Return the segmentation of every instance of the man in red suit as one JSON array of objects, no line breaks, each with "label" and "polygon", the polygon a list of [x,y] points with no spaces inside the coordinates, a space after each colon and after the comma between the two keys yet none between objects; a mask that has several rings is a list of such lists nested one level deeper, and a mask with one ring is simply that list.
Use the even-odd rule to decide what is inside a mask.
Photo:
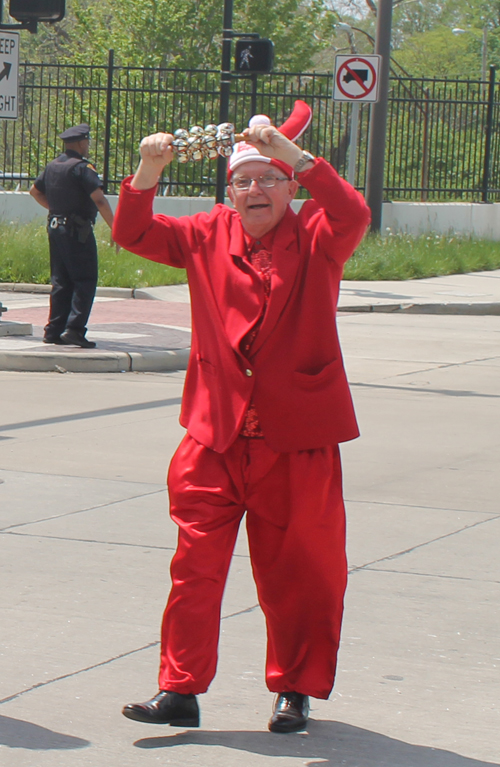
[{"label": "man in red suit", "polygon": [[[178,547],[171,564],[172,587],[163,620],[159,693],[149,701],[125,706],[124,715],[137,721],[195,727],[200,724],[197,695],[206,691],[215,674],[222,594],[240,522],[245,513],[253,572],[268,634],[266,681],[270,691],[277,693],[269,728],[273,733],[305,730],[309,711],[308,696],[326,699],[333,687],[347,573],[345,550],[345,518],[338,442],[354,439],[358,432],[336,330],[336,307],[343,266],[360,241],[370,220],[364,199],[323,160],[306,153],[268,121],[252,123],[230,160],[228,194],[235,209],[216,204],[212,212],[177,218],[152,214],[152,204],[159,175],[173,157],[172,135],[160,132],[141,141],[141,162],[134,177],[124,180],[112,235],[118,244],[149,259],[187,269],[192,303],[193,337],[180,420],[187,432],[170,465],[168,484],[172,519],[179,525]],[[294,174],[312,195],[296,215],[289,206],[299,186]]]}]

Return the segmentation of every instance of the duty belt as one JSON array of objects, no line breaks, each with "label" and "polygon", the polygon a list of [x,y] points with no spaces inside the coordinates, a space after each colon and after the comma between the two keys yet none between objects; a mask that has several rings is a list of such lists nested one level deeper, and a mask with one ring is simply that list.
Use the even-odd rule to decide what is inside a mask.
[{"label": "duty belt", "polygon": [[72,213],[67,216],[52,214],[48,216],[48,228],[52,229],[56,229],[62,226],[66,226],[68,233],[71,237],[76,237],[80,243],[85,243],[92,231],[93,223],[90,219],[85,219],[77,214]]},{"label": "duty belt", "polygon": [[60,226],[65,226],[68,222],[68,218],[64,216],[56,215],[50,215],[48,225],[52,229],[56,229]]}]

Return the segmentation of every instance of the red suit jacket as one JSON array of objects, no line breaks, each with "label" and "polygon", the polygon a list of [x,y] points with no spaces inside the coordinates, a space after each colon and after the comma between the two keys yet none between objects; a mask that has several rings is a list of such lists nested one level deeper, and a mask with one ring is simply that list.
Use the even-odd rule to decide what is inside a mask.
[{"label": "red suit jacket", "polygon": [[263,283],[247,259],[243,227],[238,213],[223,205],[216,205],[211,212],[177,218],[151,214],[155,189],[137,191],[130,186],[130,178],[123,182],[113,228],[113,239],[126,249],[152,260],[187,269],[191,298],[193,329],[191,354],[185,384],[180,422],[199,443],[223,453],[238,436],[249,402],[253,398],[266,442],[275,451],[286,452],[316,448],[356,438],[359,434],[343,364],[336,326],[336,309],[343,266],[360,241],[369,222],[369,211],[361,195],[339,176],[329,164],[319,158],[314,167],[299,177],[314,198],[305,202],[298,215],[289,208],[275,230],[272,250],[271,291],[264,319],[248,359],[240,352],[239,343],[259,318],[264,304]]}]

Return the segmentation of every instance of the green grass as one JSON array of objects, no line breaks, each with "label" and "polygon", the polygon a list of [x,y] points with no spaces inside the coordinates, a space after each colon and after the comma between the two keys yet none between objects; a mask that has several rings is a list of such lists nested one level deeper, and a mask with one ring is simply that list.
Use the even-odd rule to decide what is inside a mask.
[{"label": "green grass", "polygon": [[[46,284],[50,284],[49,253],[45,222],[35,221],[24,225],[0,222],[0,282],[16,282]],[[136,288],[183,283],[187,281],[185,271],[146,260],[123,249],[117,254],[114,247],[110,246],[110,231],[106,224],[99,222],[95,229],[99,255],[99,286]]]},{"label": "green grass", "polygon": [[348,280],[404,280],[496,269],[500,269],[500,242],[447,235],[438,235],[432,234],[415,237],[405,234],[389,234],[385,237],[371,234],[366,236],[351,259],[346,264],[344,278]]},{"label": "green grass", "polygon": [[[500,269],[500,242],[452,236],[428,235],[415,238],[408,235],[390,233],[384,238],[377,235],[368,235],[346,265],[345,280],[404,280],[459,273]],[[48,284],[50,280],[47,237],[44,222],[37,221],[22,225],[0,222],[0,282],[19,282]],[[116,254],[115,249],[109,245],[109,228],[101,222],[95,227],[99,253],[99,285],[133,288],[182,283],[186,281],[185,272],[141,258],[123,250]]]}]

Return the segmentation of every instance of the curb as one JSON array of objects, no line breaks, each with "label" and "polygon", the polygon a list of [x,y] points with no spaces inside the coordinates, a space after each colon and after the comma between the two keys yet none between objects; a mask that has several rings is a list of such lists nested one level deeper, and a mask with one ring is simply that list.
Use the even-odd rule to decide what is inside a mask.
[{"label": "curb", "polygon": [[107,352],[101,351],[68,353],[52,351],[22,351],[0,352],[0,370],[5,371],[34,372],[110,373],[129,372],[170,372],[187,369],[187,365],[191,349],[170,350],[146,352]]},{"label": "curb", "polygon": [[337,312],[364,313],[403,313],[443,315],[475,315],[479,316],[492,315],[500,315],[500,302],[492,302],[490,303],[430,303],[384,304],[338,306]]},{"label": "curb", "polygon": [[[142,288],[133,289],[117,287],[97,287],[96,292],[96,296],[103,297],[112,297],[128,299],[138,298],[143,299],[156,299],[146,293],[146,289]],[[11,283],[0,283],[0,291],[5,292],[34,293],[32,294],[49,294],[51,291],[51,284],[45,284]]]},{"label": "curb", "polygon": [[15,336],[25,336],[33,334],[33,328],[32,324],[28,323],[13,322],[2,320],[0,320],[0,337]]}]

